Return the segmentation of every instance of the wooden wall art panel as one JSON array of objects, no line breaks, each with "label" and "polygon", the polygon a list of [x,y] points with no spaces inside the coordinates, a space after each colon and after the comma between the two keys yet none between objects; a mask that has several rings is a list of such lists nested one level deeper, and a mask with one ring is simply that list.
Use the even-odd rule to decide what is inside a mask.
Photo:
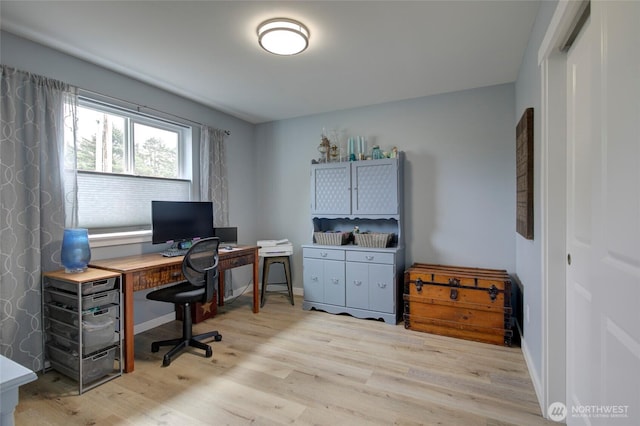
[{"label": "wooden wall art panel", "polygon": [[524,112],[516,128],[516,140],[517,148],[516,153],[517,169],[517,218],[516,222],[517,232],[527,239],[533,239],[533,221],[534,217],[533,212],[533,170],[534,164],[533,153],[533,128],[534,108],[527,108]]}]

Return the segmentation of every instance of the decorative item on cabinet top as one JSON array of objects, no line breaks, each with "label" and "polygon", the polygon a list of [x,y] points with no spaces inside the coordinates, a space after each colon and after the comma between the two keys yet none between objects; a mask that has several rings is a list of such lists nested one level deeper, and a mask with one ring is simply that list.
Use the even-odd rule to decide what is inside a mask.
[{"label": "decorative item on cabinet top", "polygon": [[346,146],[342,148],[342,142],[338,130],[334,129],[330,138],[323,127],[321,135],[321,141],[317,148],[320,154],[320,158],[311,160],[311,164],[364,160],[371,160],[391,158],[398,158],[398,148],[394,146],[388,150],[382,150],[379,144],[373,144],[370,151],[367,148],[367,140],[364,136],[348,137]]}]

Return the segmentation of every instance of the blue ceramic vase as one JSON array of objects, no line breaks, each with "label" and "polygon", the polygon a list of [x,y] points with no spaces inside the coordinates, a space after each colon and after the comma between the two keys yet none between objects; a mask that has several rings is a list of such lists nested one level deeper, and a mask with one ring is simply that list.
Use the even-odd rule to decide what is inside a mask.
[{"label": "blue ceramic vase", "polygon": [[64,229],[61,251],[61,261],[66,273],[78,273],[86,271],[88,265],[91,258],[90,245],[89,246],[88,230],[80,228]]}]

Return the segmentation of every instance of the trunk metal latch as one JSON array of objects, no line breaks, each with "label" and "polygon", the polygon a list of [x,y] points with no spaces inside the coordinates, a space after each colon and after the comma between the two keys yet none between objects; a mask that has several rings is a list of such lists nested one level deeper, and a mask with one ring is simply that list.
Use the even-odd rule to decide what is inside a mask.
[{"label": "trunk metal latch", "polygon": [[489,295],[490,295],[491,301],[495,301],[499,293],[499,289],[494,285],[491,285],[491,286],[488,291]]},{"label": "trunk metal latch", "polygon": [[458,296],[458,288],[455,287],[460,287],[460,281],[456,278],[450,278],[448,281],[450,286],[452,287],[450,290],[450,299],[455,300],[457,300]]},{"label": "trunk metal latch", "polygon": [[423,281],[420,279],[422,278],[417,278],[415,282],[416,291],[419,293],[421,293],[423,284]]}]

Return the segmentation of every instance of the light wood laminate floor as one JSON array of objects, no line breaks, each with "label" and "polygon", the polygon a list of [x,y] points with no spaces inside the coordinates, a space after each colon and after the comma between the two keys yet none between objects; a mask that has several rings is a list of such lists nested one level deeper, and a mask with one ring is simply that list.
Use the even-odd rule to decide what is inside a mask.
[{"label": "light wood laminate floor", "polygon": [[508,425],[554,424],[543,420],[520,348],[509,348],[420,333],[377,321],[356,319],[349,316],[302,310],[302,298],[296,298],[296,305],[292,307],[285,296],[272,293],[258,315],[251,312],[251,297],[245,295],[219,309],[217,317],[195,325],[195,333],[218,329],[224,340],[212,344],[214,353],[210,359],[194,349],[177,357],[168,368],[162,368],[162,356],[167,347],[155,354],[150,351],[150,341],[179,336],[181,323],[173,322],[137,335],[135,339],[135,371],[78,396],[76,383],[54,371],[39,375],[39,379],[20,388],[20,401],[15,415],[17,425],[316,425]]}]

